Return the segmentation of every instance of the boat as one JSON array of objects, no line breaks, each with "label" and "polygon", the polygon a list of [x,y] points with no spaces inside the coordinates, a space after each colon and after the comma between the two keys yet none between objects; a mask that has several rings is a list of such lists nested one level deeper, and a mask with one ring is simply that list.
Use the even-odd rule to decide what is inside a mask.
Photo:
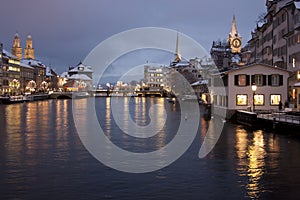
[{"label": "boat", "polygon": [[72,96],[72,97],[77,99],[82,98],[86,98],[90,96],[91,95],[87,92],[74,92]]},{"label": "boat", "polygon": [[11,104],[16,103],[20,103],[24,102],[24,96],[23,95],[20,95],[16,96],[9,96],[8,102],[6,103]]}]

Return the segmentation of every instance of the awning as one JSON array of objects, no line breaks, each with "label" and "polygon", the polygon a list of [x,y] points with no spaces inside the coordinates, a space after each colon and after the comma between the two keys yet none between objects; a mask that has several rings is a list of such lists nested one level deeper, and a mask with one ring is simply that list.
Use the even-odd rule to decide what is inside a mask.
[{"label": "awning", "polygon": [[298,82],[294,84],[294,87],[300,87],[300,82]]}]

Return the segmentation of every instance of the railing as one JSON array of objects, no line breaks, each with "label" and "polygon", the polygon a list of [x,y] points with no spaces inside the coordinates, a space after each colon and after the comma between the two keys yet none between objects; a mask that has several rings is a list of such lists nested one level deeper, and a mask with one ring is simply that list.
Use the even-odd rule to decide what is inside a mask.
[{"label": "railing", "polygon": [[272,121],[288,123],[289,124],[293,124],[300,125],[300,116],[292,115],[286,114],[288,113],[280,112],[276,112],[274,113],[264,113],[258,114],[258,116],[257,117],[261,119],[272,120]]}]

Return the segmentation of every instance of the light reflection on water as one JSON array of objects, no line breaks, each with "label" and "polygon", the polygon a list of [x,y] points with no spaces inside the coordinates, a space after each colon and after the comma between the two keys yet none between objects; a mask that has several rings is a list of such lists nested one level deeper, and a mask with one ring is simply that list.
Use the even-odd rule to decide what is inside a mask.
[{"label": "light reflection on water", "polygon": [[250,198],[258,198],[260,193],[263,189],[262,185],[261,185],[260,181],[263,176],[265,172],[265,158],[267,155],[265,149],[265,144],[264,137],[262,131],[254,131],[250,139],[247,138],[248,134],[246,130],[242,129],[236,129],[236,136],[237,140],[236,145],[238,159],[238,166],[237,170],[239,171],[241,176],[248,176],[248,182],[246,185],[247,192]]},{"label": "light reflection on water", "polygon": [[[256,199],[281,199],[291,197],[297,198],[300,194],[300,158],[300,143],[297,139],[265,132],[260,130],[254,131],[228,123],[218,143],[208,157],[200,160],[197,156],[201,144],[211,123],[203,118],[200,122],[199,133],[193,144],[183,157],[168,167],[152,173],[137,175],[122,173],[108,168],[97,161],[83,147],[77,135],[72,117],[72,100],[50,100],[48,101],[34,102],[11,105],[0,105],[0,199],[47,199],[50,193],[54,199],[133,199],[159,199],[163,198],[180,199],[241,199],[245,198]],[[161,148],[170,142],[176,133],[180,116],[180,109],[178,105],[170,103],[161,98],[120,98],[120,102],[124,101],[125,111],[131,113],[123,119],[126,120],[131,119],[141,125],[147,125],[149,121],[149,107],[157,103],[165,106],[168,117],[166,124],[156,135],[148,139],[137,139],[122,133],[112,118],[110,98],[96,98],[96,107],[99,121],[105,131],[107,137],[122,148],[137,151],[151,151]],[[82,107],[86,106],[86,99],[76,100]],[[163,112],[157,112],[157,117],[161,117]],[[156,125],[161,128],[161,123]]]}]

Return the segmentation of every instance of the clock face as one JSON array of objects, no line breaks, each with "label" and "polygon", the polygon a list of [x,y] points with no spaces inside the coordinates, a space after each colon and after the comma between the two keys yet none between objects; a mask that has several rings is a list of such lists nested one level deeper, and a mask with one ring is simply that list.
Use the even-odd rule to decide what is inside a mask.
[{"label": "clock face", "polygon": [[241,40],[237,38],[236,38],[232,40],[232,46],[235,48],[237,48],[241,47]]}]

